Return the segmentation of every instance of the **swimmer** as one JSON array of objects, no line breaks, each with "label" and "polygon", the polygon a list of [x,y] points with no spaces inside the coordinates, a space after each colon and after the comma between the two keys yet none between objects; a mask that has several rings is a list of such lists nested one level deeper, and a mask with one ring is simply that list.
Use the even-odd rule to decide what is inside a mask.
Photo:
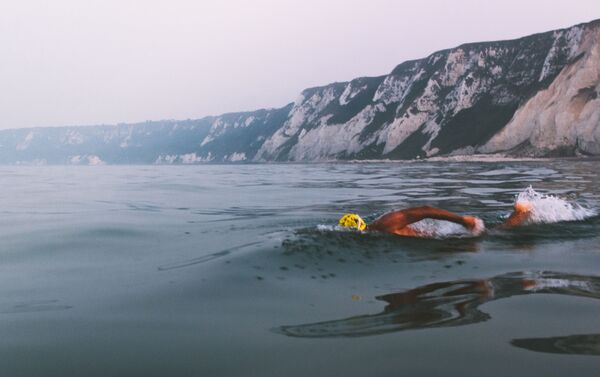
[{"label": "swimmer", "polygon": [[[369,225],[357,214],[346,214],[339,220],[339,225],[344,227],[355,228],[362,231],[366,230],[383,232],[402,236],[415,237],[431,237],[431,235],[410,225],[425,219],[431,219],[448,221],[461,225],[473,235],[478,236],[482,234],[485,230],[484,222],[480,218],[473,216],[463,216],[438,208],[427,206],[422,206],[395,211],[385,214]],[[514,206],[514,212],[497,228],[501,229],[510,229],[524,224],[528,219],[531,213],[532,208],[529,203],[521,202],[517,202]]]}]

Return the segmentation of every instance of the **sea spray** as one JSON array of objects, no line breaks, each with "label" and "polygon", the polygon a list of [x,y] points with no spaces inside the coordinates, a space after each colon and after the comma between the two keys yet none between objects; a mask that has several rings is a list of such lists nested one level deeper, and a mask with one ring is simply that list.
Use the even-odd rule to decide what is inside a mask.
[{"label": "sea spray", "polygon": [[553,223],[564,221],[579,221],[598,215],[595,210],[582,207],[580,204],[569,202],[556,196],[537,193],[530,185],[527,189],[517,195],[515,203],[526,203],[531,205],[531,214],[528,220],[528,224]]}]

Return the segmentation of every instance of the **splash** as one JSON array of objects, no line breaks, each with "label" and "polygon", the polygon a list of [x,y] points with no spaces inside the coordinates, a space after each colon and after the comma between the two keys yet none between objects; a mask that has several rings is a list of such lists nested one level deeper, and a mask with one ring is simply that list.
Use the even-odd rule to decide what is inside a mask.
[{"label": "splash", "polygon": [[369,231],[362,231],[355,228],[344,227],[342,226],[336,225],[318,224],[316,227],[317,232],[322,233],[337,233],[360,234],[364,234],[368,232]]},{"label": "splash", "polygon": [[530,186],[522,192],[518,194],[515,203],[523,203],[532,206],[531,215],[528,221],[530,224],[553,223],[565,221],[579,221],[598,215],[595,210],[586,208],[576,203],[569,202],[556,196],[541,194],[537,192]]},{"label": "splash", "polygon": [[[421,233],[428,238],[438,238],[440,239],[453,237],[473,237],[473,234],[460,225],[445,221],[430,219],[425,219],[410,225],[410,226]],[[316,227],[318,231],[323,233],[332,232],[357,233],[357,234],[364,233],[356,229],[348,228],[335,225],[330,225],[320,224]]]},{"label": "splash", "polygon": [[[411,224],[410,227],[418,231],[427,237],[440,239],[454,237],[471,237],[476,236],[461,225],[446,221],[431,219],[425,219],[418,222]],[[481,231],[477,232],[480,233],[485,228],[481,224]]]},{"label": "splash", "polygon": [[[531,214],[527,221],[527,224],[549,224],[567,221],[579,221],[598,216],[598,211],[595,209],[587,208],[578,203],[568,201],[557,196],[538,193],[530,186],[517,195],[515,201],[515,205],[520,203],[525,204],[531,208]],[[461,225],[446,221],[431,219],[424,219],[420,221],[409,225],[427,238],[435,238],[439,239],[476,237],[484,233],[486,229],[484,224],[480,219],[477,223],[475,229],[470,231]],[[358,230],[334,225],[319,224],[316,229],[320,232],[337,232],[364,233]]]},{"label": "splash", "polygon": [[317,230],[321,232],[352,232],[350,231],[356,232],[360,232],[356,229],[352,229],[343,227],[336,225],[332,225],[318,224],[317,226]]}]

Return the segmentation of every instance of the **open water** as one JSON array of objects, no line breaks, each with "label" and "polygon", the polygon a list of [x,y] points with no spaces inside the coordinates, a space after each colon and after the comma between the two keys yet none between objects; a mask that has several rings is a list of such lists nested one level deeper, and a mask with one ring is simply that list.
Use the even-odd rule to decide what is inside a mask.
[{"label": "open water", "polygon": [[[449,376],[563,375],[597,376],[600,365],[600,161],[564,161],[464,163],[450,162],[290,165],[218,165],[175,167],[0,167],[0,376]],[[414,239],[382,234],[345,231],[334,226],[343,212],[357,212],[369,221],[390,210],[419,205],[430,205],[483,218],[490,230],[508,214],[517,197],[534,205],[534,223],[512,231],[490,231],[482,237],[468,237],[456,226],[430,221],[419,225],[436,233],[436,239]]]}]

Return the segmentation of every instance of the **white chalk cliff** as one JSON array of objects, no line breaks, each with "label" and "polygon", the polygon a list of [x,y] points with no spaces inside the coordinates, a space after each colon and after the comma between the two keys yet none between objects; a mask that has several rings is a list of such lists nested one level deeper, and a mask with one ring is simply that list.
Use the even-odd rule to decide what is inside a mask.
[{"label": "white chalk cliff", "polygon": [[521,153],[536,155],[543,155],[557,151],[573,151],[585,154],[600,155],[600,99],[598,95],[600,88],[600,26],[591,28],[574,28],[569,31],[583,34],[577,40],[570,55],[580,58],[565,67],[545,90],[541,90],[518,109],[509,123],[478,150],[483,153],[521,149]]},{"label": "white chalk cliff", "polygon": [[0,163],[135,163],[188,164],[212,162],[310,161],[361,159],[408,159],[441,156],[500,153],[512,156],[600,156],[600,20],[508,41],[472,43],[433,53],[425,58],[402,63],[386,76],[366,77],[304,90],[295,101],[282,108],[227,114],[195,120],[151,122],[110,126],[43,128],[0,131]]}]

